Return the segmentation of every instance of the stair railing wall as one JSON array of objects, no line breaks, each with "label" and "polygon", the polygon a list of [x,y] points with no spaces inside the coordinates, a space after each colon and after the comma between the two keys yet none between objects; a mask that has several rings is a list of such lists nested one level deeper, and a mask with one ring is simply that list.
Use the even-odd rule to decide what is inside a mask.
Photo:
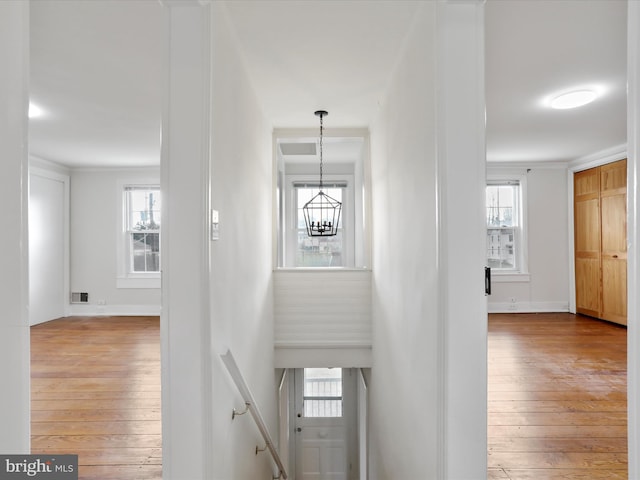
[{"label": "stair railing wall", "polygon": [[256,454],[267,449],[270,453],[273,460],[278,471],[274,475],[273,479],[282,479],[286,480],[288,477],[285,468],[269,432],[254,398],[230,350],[220,356],[230,374],[237,388],[245,403],[245,411],[233,411],[232,418],[249,412],[254,420],[266,444],[265,448],[260,448],[256,445]]}]

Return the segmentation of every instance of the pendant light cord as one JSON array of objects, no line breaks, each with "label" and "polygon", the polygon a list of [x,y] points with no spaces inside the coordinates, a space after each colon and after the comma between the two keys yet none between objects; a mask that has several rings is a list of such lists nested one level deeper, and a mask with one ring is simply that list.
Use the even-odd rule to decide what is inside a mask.
[{"label": "pendant light cord", "polygon": [[323,114],[320,114],[320,169],[320,178],[319,189],[321,193],[323,190]]}]

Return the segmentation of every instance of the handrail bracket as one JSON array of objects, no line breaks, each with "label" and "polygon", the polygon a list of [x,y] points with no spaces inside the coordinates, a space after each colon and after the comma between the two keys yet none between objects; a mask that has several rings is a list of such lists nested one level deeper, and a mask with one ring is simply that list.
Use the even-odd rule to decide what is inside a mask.
[{"label": "handrail bracket", "polygon": [[249,411],[250,405],[251,404],[247,402],[246,404],[245,402],[245,408],[243,411],[239,411],[234,408],[232,414],[232,420],[234,420],[236,416],[240,416],[245,414]]}]

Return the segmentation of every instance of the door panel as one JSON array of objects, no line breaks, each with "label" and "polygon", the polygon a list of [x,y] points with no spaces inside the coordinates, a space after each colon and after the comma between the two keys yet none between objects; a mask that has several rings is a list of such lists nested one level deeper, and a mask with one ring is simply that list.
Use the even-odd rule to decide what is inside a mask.
[{"label": "door panel", "polygon": [[626,160],[622,160],[574,174],[575,258],[576,288],[576,312],[619,323],[626,324],[627,284],[627,246],[626,207]]},{"label": "door panel", "polygon": [[602,251],[614,254],[626,253],[626,194],[617,194],[610,196],[603,196],[601,203],[602,205]]},{"label": "door panel", "polygon": [[602,314],[601,318],[626,325],[627,321],[627,298],[626,294],[627,286],[627,264],[626,259],[617,258],[603,257],[602,264],[602,271],[603,285],[607,286],[603,288],[602,305]]},{"label": "door panel", "polygon": [[593,258],[576,258],[575,266],[576,270],[576,306],[578,313],[594,316],[598,316],[600,309],[600,261],[598,257]]},{"label": "door panel", "polygon": [[[352,410],[346,406],[353,400],[352,376],[348,369],[342,369],[341,389],[329,385],[334,379],[320,380],[316,377],[309,384],[309,379],[305,379],[304,369],[295,369],[295,418],[294,422],[296,457],[295,464],[296,480],[348,480],[350,471],[348,457],[348,425],[352,425],[355,420]],[[341,400],[335,400],[334,395],[342,395]],[[340,408],[336,408],[335,402],[341,402]],[[326,414],[334,416],[317,416]],[[305,401],[310,403],[305,406]]]},{"label": "door panel", "polygon": [[598,169],[592,169],[574,174],[574,182],[575,202],[574,206],[575,228],[575,253],[576,309],[578,313],[594,316],[598,316],[601,308],[600,255],[601,244],[600,233],[600,208],[599,191],[600,178]]},{"label": "door panel", "polygon": [[347,480],[346,432],[344,425],[330,427],[324,426],[306,426],[299,432],[302,455],[300,474],[297,478],[301,480]]},{"label": "door panel", "polygon": [[600,252],[600,209],[599,200],[597,199],[577,200],[576,203],[575,213],[576,227],[576,250],[579,252]]},{"label": "door panel", "polygon": [[627,167],[626,164],[626,160],[621,160],[619,161],[600,166],[600,176],[601,180],[600,187],[602,193],[614,190],[621,190],[626,192],[627,181],[626,174]]},{"label": "door panel", "polygon": [[627,311],[627,238],[626,211],[626,160],[601,166],[601,207],[602,241],[602,309],[601,318],[626,325]]},{"label": "door panel", "polygon": [[67,299],[65,295],[65,263],[66,259],[65,228],[65,209],[67,208],[65,200],[65,182],[61,179],[50,178],[31,173],[30,178],[29,201],[29,268],[30,324],[33,325],[65,316],[65,306]]},{"label": "door panel", "polygon": [[599,190],[600,178],[598,169],[595,168],[576,173],[574,177],[574,195],[577,197],[581,197],[585,195],[590,195],[594,194],[597,195]]}]

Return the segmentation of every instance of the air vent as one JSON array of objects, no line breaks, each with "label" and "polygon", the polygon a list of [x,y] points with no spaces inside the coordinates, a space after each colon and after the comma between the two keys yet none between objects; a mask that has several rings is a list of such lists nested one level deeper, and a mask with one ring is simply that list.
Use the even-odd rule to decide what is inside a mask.
[{"label": "air vent", "polygon": [[302,143],[298,142],[296,143],[280,143],[280,148],[283,155],[316,155],[316,143]]},{"label": "air vent", "polygon": [[71,295],[71,303],[73,304],[88,303],[88,293],[84,292],[72,292]]}]

